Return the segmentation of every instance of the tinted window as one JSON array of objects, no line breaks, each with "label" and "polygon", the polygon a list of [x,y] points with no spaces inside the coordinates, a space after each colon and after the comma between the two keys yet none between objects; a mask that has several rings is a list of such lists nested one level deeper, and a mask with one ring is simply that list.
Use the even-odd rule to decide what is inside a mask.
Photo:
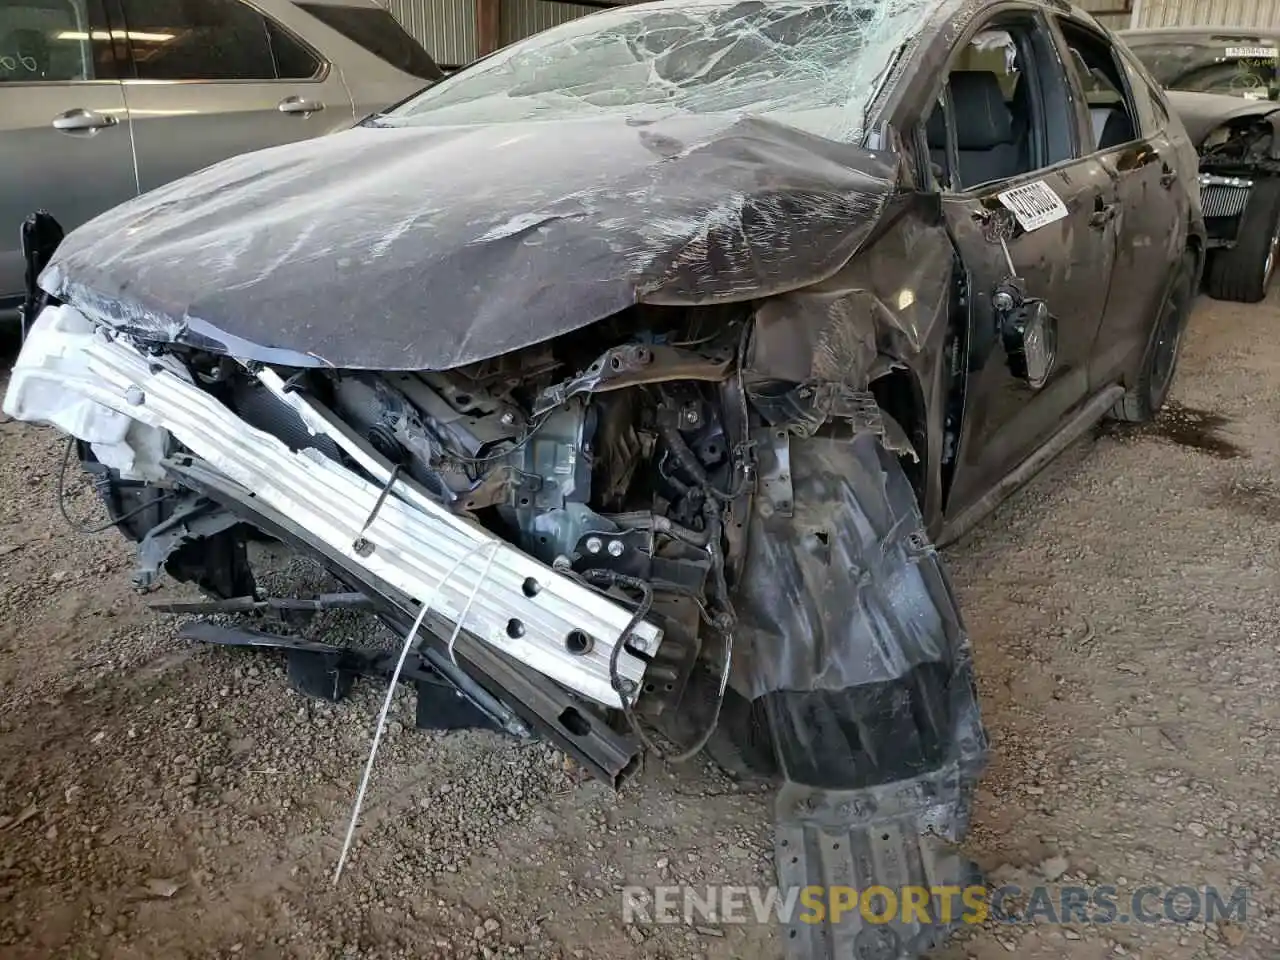
[{"label": "tinted window", "polygon": [[3,0],[0,4],[0,82],[24,83],[89,80],[113,76],[109,36],[100,20],[94,15],[97,7],[86,0]]},{"label": "tinted window", "polygon": [[[936,108],[925,128],[931,159],[943,172],[935,178],[944,189],[967,190],[983,184],[1009,180],[1074,157],[1074,144],[1068,132],[1072,107],[1050,37],[1035,21],[979,31],[967,46],[957,51],[946,80],[941,115]],[[945,121],[948,106],[952,115],[950,128]]]},{"label": "tinted window", "polygon": [[399,24],[386,10],[299,2],[298,6],[367,51],[400,70],[425,80],[438,80],[443,74],[426,51]]},{"label": "tinted window", "polygon": [[267,24],[269,38],[275,63],[277,77],[281,79],[308,79],[317,75],[321,70],[322,62],[312,51],[274,22],[268,19]]},{"label": "tinted window", "polygon": [[121,0],[127,28],[127,35],[137,78],[152,80],[273,80],[279,78],[311,78],[320,64],[304,46],[251,7],[236,0]]},{"label": "tinted window", "polygon": [[1141,127],[1126,92],[1127,85],[1109,42],[1103,37],[1075,23],[1059,20],[1069,48],[1071,64],[1084,97],[1089,123],[1086,135],[1087,152],[1110,149],[1139,138],[1141,134]]},{"label": "tinted window", "polygon": [[1168,114],[1162,102],[1162,94],[1158,92],[1153,80],[1137,58],[1116,47],[1128,76],[1130,88],[1143,130],[1149,133],[1163,130],[1168,122]]}]

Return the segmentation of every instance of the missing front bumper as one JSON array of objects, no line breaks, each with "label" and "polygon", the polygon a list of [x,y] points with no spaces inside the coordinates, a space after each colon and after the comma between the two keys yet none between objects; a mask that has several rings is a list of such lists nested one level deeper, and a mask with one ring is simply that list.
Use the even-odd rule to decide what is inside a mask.
[{"label": "missing front bumper", "polygon": [[[382,497],[384,487],[310,448],[294,451],[274,436],[248,425],[214,397],[183,377],[180,365],[145,355],[125,342],[105,336],[69,306],[57,306],[41,313],[13,370],[4,409],[18,419],[49,422],[111,454],[110,461],[151,479],[163,477],[158,438],[168,433],[220,475],[309,534],[319,548],[418,603],[429,602],[449,629],[464,615],[467,632],[513,660],[599,704],[621,706],[619,687],[632,699],[639,693],[648,660],[627,647],[611,671],[610,656],[627,629],[632,614],[616,602],[553,570],[480,527],[440,507],[405,480],[390,483],[391,496]],[[315,433],[326,432],[370,475],[385,484],[392,472],[389,464],[347,435],[318,407],[295,394],[288,401]],[[628,643],[650,655],[657,650],[663,635],[652,624],[640,623],[629,634]],[[565,640],[585,633],[594,641],[584,653]],[[283,397],[282,381],[263,370],[264,384]]]}]

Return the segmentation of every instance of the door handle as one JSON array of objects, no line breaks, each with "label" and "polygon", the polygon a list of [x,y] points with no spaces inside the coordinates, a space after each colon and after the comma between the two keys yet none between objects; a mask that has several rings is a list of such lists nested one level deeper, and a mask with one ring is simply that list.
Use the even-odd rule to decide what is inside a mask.
[{"label": "door handle", "polygon": [[70,132],[90,131],[113,126],[119,123],[118,118],[112,115],[82,108],[76,108],[58,115],[52,119],[52,126],[59,131]]},{"label": "door handle", "polygon": [[1160,182],[1163,187],[1167,189],[1172,187],[1174,183],[1178,180],[1178,171],[1171,169],[1167,164],[1163,166],[1163,171],[1160,177]]},{"label": "door handle", "polygon": [[290,114],[310,114],[324,109],[324,103],[297,96],[290,96],[281,101],[278,105],[278,110],[283,113]]},{"label": "door handle", "polygon": [[1089,222],[1092,227],[1102,228],[1115,217],[1118,209],[1118,202],[1103,202],[1100,198],[1095,205],[1095,211],[1091,214]]}]

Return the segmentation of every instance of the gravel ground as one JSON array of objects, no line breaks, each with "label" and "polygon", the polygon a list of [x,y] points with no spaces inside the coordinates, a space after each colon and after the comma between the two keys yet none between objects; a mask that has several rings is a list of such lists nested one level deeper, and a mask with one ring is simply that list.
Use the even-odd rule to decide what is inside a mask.
[{"label": "gravel ground", "polygon": [[[52,504],[62,445],[53,433],[8,422],[0,432],[0,797],[0,954],[9,958],[353,957],[714,958],[779,956],[771,926],[638,927],[621,924],[622,884],[769,882],[771,796],[694,762],[678,775],[653,762],[618,794],[585,780],[553,750],[480,733],[433,734],[413,730],[410,700],[397,701],[352,862],[336,889],[330,880],[381,692],[366,682],[342,705],[313,703],[289,691],[279,660],[242,651],[192,648],[174,639],[176,620],[151,614],[129,586],[130,552],[115,535],[73,536]],[[974,926],[937,954],[943,958],[1279,958],[1280,637],[1277,628],[1280,438],[1280,300],[1258,307],[1201,302],[1187,339],[1173,409],[1155,428],[1107,431],[1075,447],[947,555],[974,640],[993,759],[978,793],[970,854],[999,881],[1113,884],[1122,891],[1148,884],[1251,888],[1244,924]],[[75,478],[70,510],[77,519],[97,518],[91,494]],[[328,636],[368,633],[364,621],[348,616],[317,625]],[[306,581],[315,571],[298,563],[278,575]]]}]

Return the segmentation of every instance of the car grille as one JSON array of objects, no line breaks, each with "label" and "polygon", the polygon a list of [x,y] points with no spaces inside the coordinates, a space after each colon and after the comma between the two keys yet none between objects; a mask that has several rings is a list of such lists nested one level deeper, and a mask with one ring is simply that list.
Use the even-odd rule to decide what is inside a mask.
[{"label": "car grille", "polygon": [[[1229,217],[1239,216],[1245,208],[1252,185],[1247,181],[1237,181],[1229,184],[1218,182],[1205,183],[1202,179],[1201,186],[1201,199],[1204,218]],[[1226,178],[1213,178],[1217,180]]]}]

